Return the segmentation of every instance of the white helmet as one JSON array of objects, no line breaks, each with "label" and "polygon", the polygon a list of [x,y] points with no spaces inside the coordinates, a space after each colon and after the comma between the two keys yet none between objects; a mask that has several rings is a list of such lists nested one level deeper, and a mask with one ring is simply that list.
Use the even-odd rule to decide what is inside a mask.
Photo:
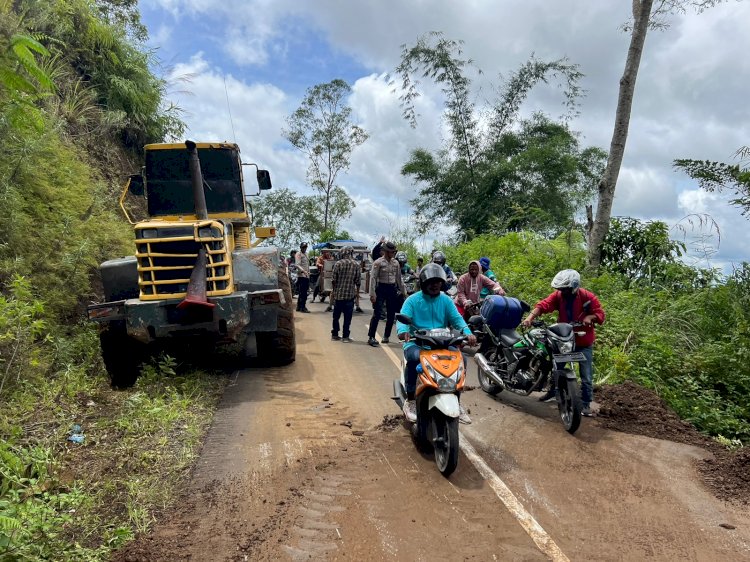
[{"label": "white helmet", "polygon": [[407,254],[403,251],[398,251],[395,256],[395,258],[402,266],[407,263]]},{"label": "white helmet", "polygon": [[575,291],[580,287],[580,275],[576,270],[570,269],[567,269],[560,271],[556,274],[551,283],[552,288],[560,290],[559,289],[569,288]]}]

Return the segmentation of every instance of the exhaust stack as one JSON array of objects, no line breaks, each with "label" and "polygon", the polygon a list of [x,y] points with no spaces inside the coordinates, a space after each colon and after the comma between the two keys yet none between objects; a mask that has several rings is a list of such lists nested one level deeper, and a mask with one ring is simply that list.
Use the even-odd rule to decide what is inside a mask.
[{"label": "exhaust stack", "polygon": [[185,143],[189,156],[189,168],[194,201],[195,211],[198,220],[207,220],[208,216],[207,210],[207,206],[203,184],[203,180],[197,148],[195,142],[188,140]]}]

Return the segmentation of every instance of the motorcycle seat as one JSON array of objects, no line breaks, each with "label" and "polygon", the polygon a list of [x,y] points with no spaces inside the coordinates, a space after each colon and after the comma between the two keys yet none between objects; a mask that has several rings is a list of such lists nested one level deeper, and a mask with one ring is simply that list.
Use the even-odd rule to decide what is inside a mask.
[{"label": "motorcycle seat", "polygon": [[508,346],[512,346],[523,338],[515,329],[502,329],[499,335],[502,342]]}]

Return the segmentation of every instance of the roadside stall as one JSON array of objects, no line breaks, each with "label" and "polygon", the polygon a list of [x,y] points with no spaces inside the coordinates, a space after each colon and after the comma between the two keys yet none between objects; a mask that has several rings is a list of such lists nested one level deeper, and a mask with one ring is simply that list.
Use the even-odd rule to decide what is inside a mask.
[{"label": "roadside stall", "polygon": [[[333,240],[312,245],[314,250],[323,252],[327,251],[330,255],[331,259],[323,260],[323,270],[319,272],[320,277],[318,282],[316,295],[320,297],[321,303],[331,294],[332,288],[332,277],[334,264],[339,258],[341,249],[346,246],[351,246],[354,251],[354,259],[362,265],[362,273],[363,283],[366,284],[366,280],[372,265],[370,255],[370,251],[364,242],[352,240]],[[366,290],[364,284],[361,289]]]}]

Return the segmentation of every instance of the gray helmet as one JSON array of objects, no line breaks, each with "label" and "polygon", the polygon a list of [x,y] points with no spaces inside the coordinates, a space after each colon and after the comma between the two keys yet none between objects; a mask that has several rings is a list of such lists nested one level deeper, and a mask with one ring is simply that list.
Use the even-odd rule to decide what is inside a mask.
[{"label": "gray helmet", "polygon": [[395,256],[396,259],[402,266],[407,263],[407,256],[405,252],[403,251],[398,251]]},{"label": "gray helmet", "polygon": [[340,257],[346,259],[351,259],[353,256],[353,247],[349,245],[342,247],[341,251],[340,252]]},{"label": "gray helmet", "polygon": [[442,266],[445,265],[446,259],[445,254],[441,251],[437,251],[433,254],[432,258],[432,262],[436,263]]},{"label": "gray helmet", "polygon": [[570,269],[558,271],[551,283],[552,288],[560,290],[559,289],[569,288],[575,291],[580,287],[580,275],[576,270]]},{"label": "gray helmet", "polygon": [[438,263],[429,263],[422,268],[419,276],[420,282],[420,287],[424,293],[428,282],[435,279],[440,279],[443,284],[447,282],[447,278],[444,270]]}]

